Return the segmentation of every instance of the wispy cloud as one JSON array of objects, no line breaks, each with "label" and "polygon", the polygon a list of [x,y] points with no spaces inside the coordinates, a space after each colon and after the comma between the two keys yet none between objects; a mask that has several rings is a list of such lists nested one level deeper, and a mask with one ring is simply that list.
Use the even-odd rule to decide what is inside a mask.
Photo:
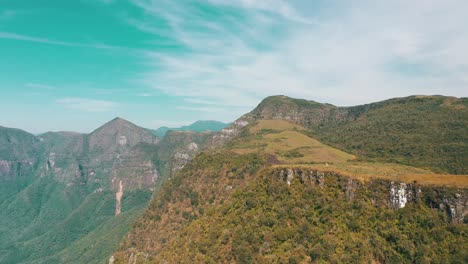
[{"label": "wispy cloud", "polygon": [[122,51],[134,53],[139,53],[143,54],[149,51],[136,48],[131,48],[113,45],[109,45],[104,43],[88,43],[70,42],[62,41],[46,38],[25,35],[7,32],[0,31],[0,39],[5,39],[23,41],[38,43],[52,45],[72,47],[88,48],[104,50],[109,50]]},{"label": "wispy cloud", "polygon": [[155,96],[151,93],[137,93],[136,96],[141,97],[150,97]]},{"label": "wispy cloud", "polygon": [[45,38],[34,37],[30,36],[17,34],[8,32],[0,32],[0,38],[5,39],[19,40],[24,41],[41,43],[46,44],[56,45],[69,46],[81,46],[81,44],[53,40]]},{"label": "wispy cloud", "polygon": [[119,107],[119,104],[115,102],[90,99],[82,98],[62,98],[57,100],[57,103],[61,104],[62,106],[67,108],[72,109],[88,112],[107,112],[115,110]]},{"label": "wispy cloud", "polygon": [[[185,47],[188,52],[177,53],[150,52],[145,55],[150,70],[141,75],[141,81],[149,86],[175,96],[185,97],[194,102],[241,107],[253,107],[263,97],[275,94],[284,94],[345,105],[359,104],[399,96],[414,94],[446,94],[467,97],[468,54],[464,51],[468,45],[468,19],[464,11],[468,9],[468,2],[459,0],[442,1],[389,1],[385,2],[365,0],[348,5],[340,1],[333,1],[334,9],[341,11],[322,14],[320,19],[313,18],[304,10],[297,10],[287,1],[230,1],[212,0],[208,2],[221,16],[207,20],[196,5],[173,3],[164,6],[160,1],[134,0],[151,17],[165,20],[171,28],[171,37]],[[147,32],[158,35],[158,27],[149,20],[143,21]],[[233,7],[239,15],[232,14]],[[230,11],[223,10],[227,6],[231,7]],[[160,34],[167,34],[166,28]]]},{"label": "wispy cloud", "polygon": [[55,90],[57,87],[50,85],[38,83],[28,83],[27,82],[26,87],[30,88],[39,89],[51,90]]}]

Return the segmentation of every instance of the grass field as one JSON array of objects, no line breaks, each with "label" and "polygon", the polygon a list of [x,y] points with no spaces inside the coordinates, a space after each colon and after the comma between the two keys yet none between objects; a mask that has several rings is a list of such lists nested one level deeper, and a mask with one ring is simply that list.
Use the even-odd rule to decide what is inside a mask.
[{"label": "grass field", "polygon": [[301,133],[306,128],[280,120],[261,120],[249,129],[250,135],[241,139],[232,146],[232,151],[240,154],[253,152],[261,150],[269,154],[275,155],[280,162],[285,163],[340,163],[355,159],[355,156],[331,147]]},{"label": "grass field", "polygon": [[425,185],[440,185],[464,188],[468,188],[468,175],[437,174],[431,171],[414,167],[392,163],[374,162],[368,162],[356,161],[357,157],[319,142],[319,141],[306,135],[306,129],[300,126],[281,120],[260,120],[249,128],[249,133],[240,138],[231,145],[231,150],[239,154],[250,153],[259,151],[276,156],[281,165],[275,165],[287,167],[295,166],[326,171],[331,171],[363,181],[367,181],[373,179],[386,179],[400,182],[424,184]]}]

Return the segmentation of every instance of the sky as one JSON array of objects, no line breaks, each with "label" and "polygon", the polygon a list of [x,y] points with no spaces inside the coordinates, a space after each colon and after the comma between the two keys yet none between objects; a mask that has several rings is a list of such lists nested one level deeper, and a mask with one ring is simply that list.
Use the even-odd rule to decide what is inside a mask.
[{"label": "sky", "polygon": [[33,133],[52,131],[68,131],[89,132],[117,116],[148,128],[185,125],[197,120],[216,120],[229,122],[250,111],[265,97],[279,94],[342,106],[363,104],[401,96],[438,94],[462,97],[468,96],[468,0],[358,0],[354,1],[334,0],[194,0],[0,0],[0,125],[23,129]]}]

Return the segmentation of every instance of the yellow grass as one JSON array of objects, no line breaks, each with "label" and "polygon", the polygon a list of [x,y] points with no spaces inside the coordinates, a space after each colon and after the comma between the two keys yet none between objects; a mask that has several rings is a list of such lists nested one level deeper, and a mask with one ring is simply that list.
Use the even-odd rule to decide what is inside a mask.
[{"label": "yellow grass", "polygon": [[279,131],[293,130],[295,129],[300,130],[304,130],[305,128],[291,123],[283,120],[259,120],[255,126],[251,127],[249,131],[254,134],[259,132],[263,129],[271,129]]},{"label": "yellow grass", "polygon": [[[316,163],[340,163],[355,159],[355,156],[331,147],[324,144],[297,131],[306,130],[303,127],[280,120],[262,120],[250,129],[250,133],[255,137],[248,139],[233,147],[232,151],[243,154],[260,150],[270,154],[274,154],[281,162],[288,163],[307,163],[311,162]],[[254,135],[262,135],[256,137]]]}]

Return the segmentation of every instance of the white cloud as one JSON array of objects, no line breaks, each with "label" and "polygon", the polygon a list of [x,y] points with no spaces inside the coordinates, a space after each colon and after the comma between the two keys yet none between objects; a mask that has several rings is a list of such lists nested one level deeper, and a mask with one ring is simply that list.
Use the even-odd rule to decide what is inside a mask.
[{"label": "white cloud", "polygon": [[67,108],[72,109],[88,112],[107,112],[116,110],[119,106],[119,104],[115,102],[90,99],[80,98],[62,98],[57,100],[57,104],[58,103]]},{"label": "white cloud", "polygon": [[[214,4],[236,6],[248,15],[243,22],[227,14],[219,21],[205,21],[186,6],[178,6],[167,9],[158,1],[138,1],[139,6],[145,9],[148,14],[165,18],[173,30],[173,38],[179,40],[190,53],[175,54],[151,52],[146,54],[145,60],[149,60],[149,70],[141,76],[143,83],[171,95],[185,97],[188,102],[209,105],[222,105],[240,115],[242,109],[255,106],[263,97],[280,94],[343,105],[361,104],[388,98],[416,94],[441,94],[459,96],[468,96],[468,54],[466,50],[468,43],[468,15],[468,2],[459,0],[441,1],[357,1],[351,5],[340,6],[339,16],[332,13],[322,15],[322,20],[315,23],[308,23],[307,18],[284,1],[269,1],[280,4],[272,5],[259,1],[225,1],[211,0]],[[144,22],[147,31],[157,35],[157,27],[150,27],[150,20]],[[266,11],[284,17],[285,21],[261,12]],[[213,107],[197,107],[208,112],[215,112]]]}]

